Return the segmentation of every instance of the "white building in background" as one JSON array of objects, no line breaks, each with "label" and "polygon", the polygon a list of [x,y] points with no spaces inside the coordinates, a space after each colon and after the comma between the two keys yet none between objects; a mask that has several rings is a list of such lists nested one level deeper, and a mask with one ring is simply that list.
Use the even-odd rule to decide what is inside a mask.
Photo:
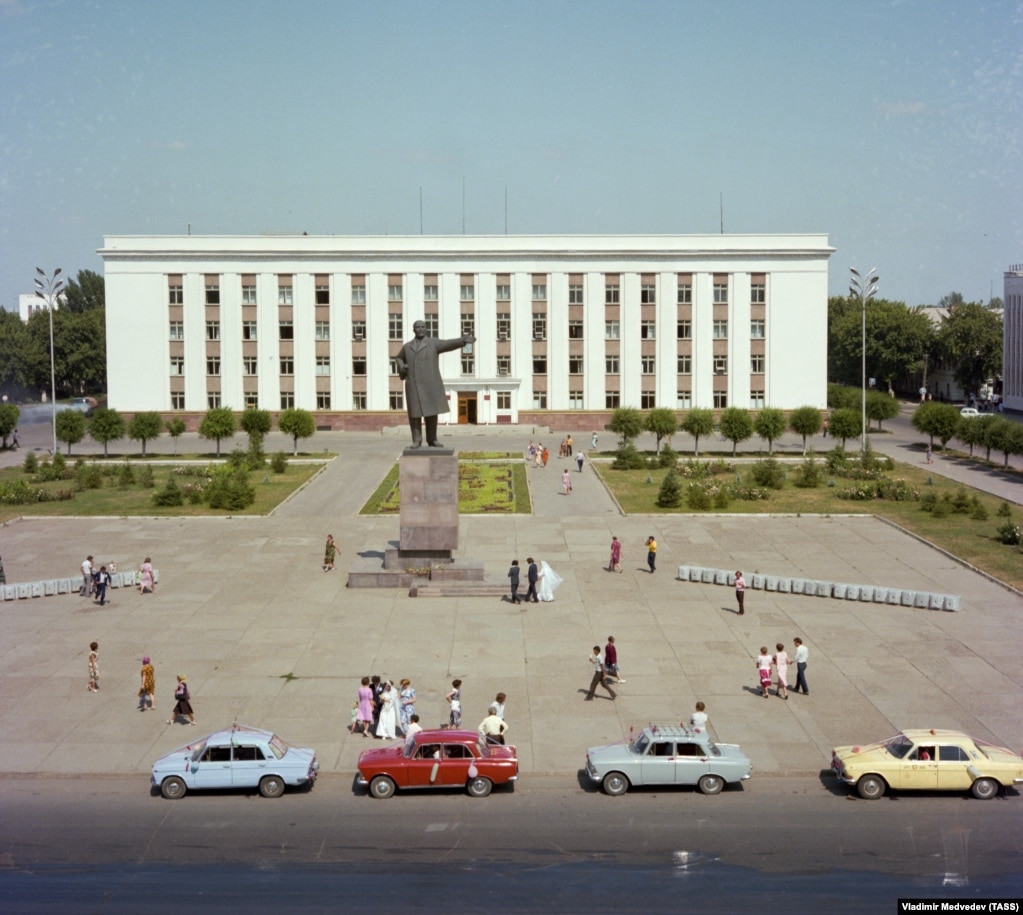
[{"label": "white building in background", "polygon": [[825,235],[601,236],[106,236],[100,253],[105,263],[109,403],[118,410],[201,413],[214,406],[306,409],[317,412],[317,424],[337,428],[377,428],[406,422],[402,384],[392,359],[421,317],[441,339],[474,333],[475,346],[440,356],[451,412],[441,421],[492,424],[528,422],[589,429],[618,406],[673,409],[826,406],[828,257],[833,253]]},{"label": "white building in background", "polygon": [[[32,293],[27,294],[19,294],[19,315],[22,321],[27,323],[34,313],[38,311],[46,311],[48,308],[48,301]],[[66,298],[62,295],[56,298],[56,309],[59,310],[62,304],[66,303]]]},{"label": "white building in background", "polygon": [[1003,351],[1003,407],[1008,410],[1023,411],[1023,264],[1012,265],[1004,274]]}]

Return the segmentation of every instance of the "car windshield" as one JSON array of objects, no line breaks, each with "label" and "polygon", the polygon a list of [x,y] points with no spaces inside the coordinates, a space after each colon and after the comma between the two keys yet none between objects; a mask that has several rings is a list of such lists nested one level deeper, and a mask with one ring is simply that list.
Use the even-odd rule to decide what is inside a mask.
[{"label": "car windshield", "polygon": [[200,744],[191,746],[192,752],[191,757],[192,761],[198,761],[205,751],[207,744],[204,739]]},{"label": "car windshield", "polygon": [[269,740],[269,746],[274,755],[278,760],[284,757],[287,751],[287,745],[275,735]]},{"label": "car windshield", "polygon": [[644,755],[651,741],[647,734],[643,734],[630,745],[630,751],[637,755]]},{"label": "car windshield", "polygon": [[888,752],[897,759],[903,759],[912,748],[913,744],[905,735],[900,734],[886,741],[883,745]]}]

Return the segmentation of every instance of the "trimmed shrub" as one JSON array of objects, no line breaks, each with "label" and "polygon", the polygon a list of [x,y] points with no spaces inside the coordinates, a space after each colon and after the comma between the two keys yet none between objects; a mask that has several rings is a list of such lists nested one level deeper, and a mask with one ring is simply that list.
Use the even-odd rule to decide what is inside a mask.
[{"label": "trimmed shrub", "polygon": [[662,448],[658,457],[659,466],[663,468],[674,468],[678,460],[678,453],[666,443]]},{"label": "trimmed shrub", "polygon": [[785,469],[775,458],[769,458],[756,461],[752,466],[750,474],[754,482],[759,486],[767,487],[777,490],[784,488],[786,474]]},{"label": "trimmed shrub", "polygon": [[712,503],[710,494],[698,483],[690,483],[686,492],[686,502],[689,508],[698,511],[704,511],[709,509]]},{"label": "trimmed shrub", "polygon": [[660,488],[656,502],[657,506],[668,508],[674,508],[680,506],[682,502],[682,491],[678,476],[674,470],[669,470],[665,476]]},{"label": "trimmed shrub", "polygon": [[152,498],[154,505],[165,507],[183,506],[184,498],[180,488],[174,479],[173,475],[169,475],[164,487],[153,494]]},{"label": "trimmed shrub", "polygon": [[272,472],[278,474],[285,473],[288,465],[287,457],[283,451],[277,451],[272,457],[270,463]]},{"label": "trimmed shrub", "polygon": [[812,453],[806,457],[796,472],[794,482],[797,487],[802,488],[817,488],[821,483],[823,474],[821,468]]},{"label": "trimmed shrub", "polygon": [[28,451],[25,456],[22,467],[25,474],[35,474],[38,469],[38,460],[35,453],[31,451]]},{"label": "trimmed shrub", "polygon": [[628,470],[643,469],[647,466],[645,460],[632,443],[627,443],[618,449],[616,457],[612,464],[612,469],[621,470]]}]

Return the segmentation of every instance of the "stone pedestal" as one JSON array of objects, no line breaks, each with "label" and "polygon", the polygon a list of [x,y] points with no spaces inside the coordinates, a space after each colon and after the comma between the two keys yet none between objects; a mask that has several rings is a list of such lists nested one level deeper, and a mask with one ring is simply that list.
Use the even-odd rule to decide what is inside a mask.
[{"label": "stone pedestal", "polygon": [[405,449],[399,461],[400,521],[399,553],[434,560],[451,560],[450,552],[457,549],[459,524],[458,501],[459,494],[457,457],[451,449],[424,449]]}]

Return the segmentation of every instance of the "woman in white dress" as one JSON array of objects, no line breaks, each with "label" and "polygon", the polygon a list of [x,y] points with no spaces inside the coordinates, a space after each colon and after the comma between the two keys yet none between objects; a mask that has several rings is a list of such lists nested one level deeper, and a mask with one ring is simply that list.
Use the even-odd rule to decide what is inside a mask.
[{"label": "woman in white dress", "polygon": [[380,696],[381,708],[376,732],[377,738],[390,739],[396,739],[397,711],[396,701],[397,695],[392,683],[388,680]]},{"label": "woman in white dress", "polygon": [[546,561],[541,561],[540,578],[537,593],[539,600],[549,602],[554,600],[554,593],[563,581],[563,580],[558,574],[554,572]]}]

